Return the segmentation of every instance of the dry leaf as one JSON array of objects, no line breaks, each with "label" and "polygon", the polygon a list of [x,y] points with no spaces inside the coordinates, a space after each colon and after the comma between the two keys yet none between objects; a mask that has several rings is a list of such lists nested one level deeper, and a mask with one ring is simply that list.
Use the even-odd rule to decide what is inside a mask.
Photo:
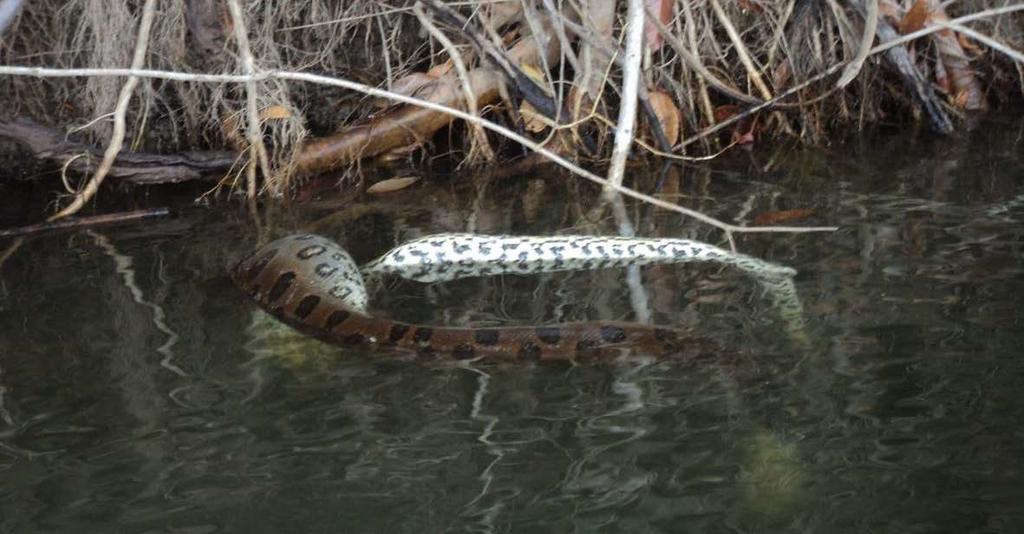
[{"label": "dry leaf", "polygon": [[449,59],[444,62],[429,69],[426,75],[430,76],[434,78],[439,78],[446,75],[453,69],[454,65],[453,60]]},{"label": "dry leaf", "polygon": [[970,89],[964,88],[959,91],[956,95],[953,101],[954,106],[960,109],[966,109],[970,95]]},{"label": "dry leaf", "polygon": [[662,91],[656,90],[650,92],[648,97],[651,106],[655,114],[670,145],[675,145],[679,135],[680,117],[680,112],[670,95]]},{"label": "dry leaf", "polygon": [[899,29],[900,33],[905,35],[923,28],[929,14],[928,7],[928,0],[916,0],[912,7],[908,11],[899,22]]},{"label": "dry leaf", "polygon": [[813,209],[793,209],[791,210],[786,210],[766,212],[761,214],[754,219],[754,225],[760,226],[769,225],[773,225],[785,222],[803,219],[813,214]]},{"label": "dry leaf", "polygon": [[410,186],[421,179],[418,177],[397,177],[383,180],[374,184],[367,189],[367,193],[374,194],[381,194],[388,193],[400,190]]},{"label": "dry leaf", "polygon": [[739,0],[739,4],[741,8],[745,11],[753,12],[758,13],[762,13],[763,9],[761,5],[751,0]]},{"label": "dry leaf", "polygon": [[960,33],[956,33],[959,43],[963,49],[972,53],[973,55],[978,56],[982,54],[983,50],[972,41],[971,39]]},{"label": "dry leaf", "polygon": [[278,119],[286,119],[291,117],[292,113],[286,107],[279,105],[272,105],[261,110],[259,114],[261,120]]},{"label": "dry leaf", "polygon": [[[672,17],[675,0],[645,0],[645,4],[648,12],[657,15],[660,22],[664,25],[668,25]],[[648,48],[652,51],[656,51],[660,49],[664,41],[653,23],[645,19],[645,38]]]},{"label": "dry leaf", "polygon": [[718,123],[730,118],[739,112],[739,108],[737,105],[729,104],[717,106],[713,111],[713,117],[716,123]]},{"label": "dry leaf", "polygon": [[543,131],[548,125],[548,120],[540,113],[528,102],[523,100],[519,110],[522,118],[525,130],[532,133],[537,133]]},{"label": "dry leaf", "polygon": [[524,63],[519,64],[520,69],[531,79],[544,89],[547,86],[546,79],[542,71],[536,66],[530,63]]}]

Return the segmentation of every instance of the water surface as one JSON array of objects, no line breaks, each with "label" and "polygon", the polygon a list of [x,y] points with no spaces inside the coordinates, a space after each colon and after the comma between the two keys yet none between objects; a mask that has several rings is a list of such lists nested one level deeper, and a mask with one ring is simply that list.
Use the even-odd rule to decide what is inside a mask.
[{"label": "water surface", "polygon": [[[297,206],[268,205],[255,215],[235,206],[185,209],[166,220],[27,238],[0,267],[0,531],[7,532],[716,532],[1018,532],[1024,529],[1024,362],[1024,157],[1021,125],[999,124],[952,141],[885,137],[823,151],[751,151],[707,167],[638,174],[637,185],[722,218],[749,224],[764,212],[810,208],[813,214],[792,224],[835,224],[841,230],[828,234],[739,236],[739,250],[796,268],[803,317],[781,316],[769,297],[744,274],[713,266],[650,267],[641,274],[653,321],[693,329],[724,347],[715,358],[636,359],[589,366],[429,363],[331,348],[293,333],[260,312],[230,285],[224,268],[260,240],[300,230],[331,235],[363,262],[407,239],[443,230],[494,233],[615,233],[617,226],[588,187],[551,172],[498,180],[454,175],[380,200],[332,196]],[[428,286],[391,281],[372,294],[374,308],[404,320],[456,325],[532,324],[589,319],[635,319],[637,313],[622,271],[472,279]],[[626,204],[640,235],[690,237],[725,245],[721,233],[661,211]]]}]

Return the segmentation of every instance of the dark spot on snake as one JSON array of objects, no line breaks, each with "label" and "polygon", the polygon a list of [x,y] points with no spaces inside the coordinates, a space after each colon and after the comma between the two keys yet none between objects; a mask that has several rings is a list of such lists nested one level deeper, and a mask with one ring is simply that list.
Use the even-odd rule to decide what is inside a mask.
[{"label": "dark spot on snake", "polygon": [[548,345],[557,345],[561,338],[561,332],[559,327],[542,326],[535,329],[536,336],[544,343]]},{"label": "dark spot on snake", "polygon": [[624,329],[618,326],[610,325],[605,325],[601,327],[601,336],[604,341],[612,343],[618,343],[626,340],[627,337]]},{"label": "dark spot on snake", "polygon": [[337,267],[332,265],[328,263],[320,263],[316,265],[315,270],[316,274],[321,277],[326,278],[335,273],[338,269]]},{"label": "dark spot on snake", "polygon": [[301,249],[300,249],[297,255],[299,258],[305,260],[324,253],[327,249],[321,245],[310,245]]},{"label": "dark spot on snake", "polygon": [[475,357],[475,350],[473,346],[467,343],[463,343],[456,346],[452,349],[452,356],[457,359],[469,359]]},{"label": "dark spot on snake", "polygon": [[406,334],[411,326],[404,324],[400,323],[396,323],[391,326],[389,334],[389,341],[394,343],[402,339]]},{"label": "dark spot on snake", "polygon": [[499,339],[499,332],[495,329],[478,329],[474,331],[474,340],[481,345],[490,346],[497,344]]},{"label": "dark spot on snake", "polygon": [[277,251],[276,249],[272,249],[265,252],[252,262],[247,270],[245,275],[248,281],[254,280],[266,267],[270,261],[276,255]]},{"label": "dark spot on snake", "polygon": [[293,272],[286,272],[279,276],[267,296],[267,302],[271,303],[275,302],[283,296],[283,295],[288,289],[297,275]]},{"label": "dark spot on snake", "polygon": [[424,343],[429,341],[433,335],[434,332],[432,328],[426,327],[418,327],[413,335],[413,340],[418,343]]},{"label": "dark spot on snake", "polygon": [[656,328],[654,331],[654,336],[657,341],[668,346],[674,346],[677,341],[677,333],[673,330],[662,328]]},{"label": "dark spot on snake", "polygon": [[429,345],[421,346],[417,351],[417,356],[421,358],[428,359],[434,359],[437,355],[437,351],[433,347]]},{"label": "dark spot on snake", "polygon": [[526,341],[521,344],[518,354],[518,357],[523,360],[532,361],[539,360],[541,353],[541,348],[536,344],[531,341]]},{"label": "dark spot on snake", "polygon": [[365,342],[365,336],[360,333],[350,333],[342,338],[342,343],[349,346],[354,346],[359,345]]},{"label": "dark spot on snake", "polygon": [[599,345],[597,341],[588,339],[578,341],[576,348],[577,353],[589,353],[595,351]]},{"label": "dark spot on snake", "polygon": [[320,302],[320,297],[316,295],[308,295],[302,299],[294,310],[294,314],[301,319],[305,319],[316,307]]},{"label": "dark spot on snake", "polygon": [[329,331],[331,331],[339,325],[347,320],[351,315],[348,311],[339,309],[330,313],[324,324],[324,328]]},{"label": "dark spot on snake", "polygon": [[304,235],[299,235],[294,237],[295,242],[296,241],[306,241],[317,238],[314,234],[302,234]]}]

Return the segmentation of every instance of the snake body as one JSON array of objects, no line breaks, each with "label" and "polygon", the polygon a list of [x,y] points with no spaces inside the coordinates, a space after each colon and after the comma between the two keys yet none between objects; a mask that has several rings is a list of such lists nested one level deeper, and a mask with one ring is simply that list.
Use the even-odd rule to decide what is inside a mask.
[{"label": "snake body", "polygon": [[733,266],[758,278],[790,278],[796,273],[793,269],[689,239],[575,235],[547,236],[495,236],[460,233],[450,233],[429,236],[410,241],[390,251],[362,268],[364,276],[394,275],[418,282],[442,282],[465,277],[501,274],[530,274],[555,271],[586,270],[667,263],[710,262]]},{"label": "snake body", "polygon": [[[253,298],[258,305],[288,325],[333,344],[375,350],[409,351],[426,358],[448,356],[460,359],[495,357],[524,360],[578,360],[619,355],[632,349],[650,354],[694,352],[700,342],[676,330],[642,324],[619,322],[595,322],[552,325],[485,328],[459,328],[409,324],[367,313],[367,292],[359,269],[346,251],[325,237],[307,234],[286,237],[264,245],[239,262],[230,275],[236,284]],[[582,254],[591,253],[590,262],[595,262],[593,254],[599,250],[625,255],[630,243],[614,241],[601,244],[584,238],[573,244],[573,238],[535,238],[543,241],[508,241],[515,238],[488,237],[465,234],[435,235],[400,246],[363,269],[370,275],[397,274],[418,281],[437,281],[502,272],[534,272],[567,268],[586,262]],[[614,266],[611,257],[596,266]]]}]

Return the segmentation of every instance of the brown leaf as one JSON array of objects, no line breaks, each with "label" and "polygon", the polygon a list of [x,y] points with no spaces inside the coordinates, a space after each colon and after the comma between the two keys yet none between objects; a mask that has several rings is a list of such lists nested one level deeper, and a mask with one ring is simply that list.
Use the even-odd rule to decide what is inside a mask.
[{"label": "brown leaf", "polygon": [[956,33],[960,45],[964,49],[974,55],[978,56],[982,54],[983,50],[978,46],[969,38],[961,33]]},{"label": "brown leaf", "polygon": [[899,29],[900,33],[905,35],[923,28],[929,14],[928,5],[928,0],[916,0],[912,7],[908,11],[899,22]]},{"label": "brown leaf", "polygon": [[449,59],[443,63],[436,65],[427,71],[426,75],[435,78],[439,78],[449,73],[453,69],[454,65],[453,60]]},{"label": "brown leaf", "polygon": [[713,111],[713,116],[716,123],[721,122],[732,117],[739,112],[739,108],[737,105],[729,104],[717,106]]},{"label": "brown leaf", "polygon": [[536,66],[531,63],[523,62],[519,66],[522,72],[541,87],[545,88],[547,85],[546,79],[542,71]]},{"label": "brown leaf", "polygon": [[285,119],[289,118],[293,115],[288,108],[280,105],[272,105],[261,110],[259,114],[261,120],[276,119]]},{"label": "brown leaf", "polygon": [[814,209],[793,209],[791,210],[786,210],[765,212],[756,217],[753,224],[758,226],[773,225],[781,223],[803,219],[813,214]]},{"label": "brown leaf", "polygon": [[[667,26],[672,17],[675,0],[645,0],[645,5],[648,12],[656,14],[659,20],[662,24]],[[652,51],[658,51],[664,42],[656,27],[652,22],[645,20],[645,38],[648,48]]]},{"label": "brown leaf", "polygon": [[960,109],[966,109],[969,99],[971,95],[969,89],[965,88],[959,91],[954,98],[953,101],[954,106]]},{"label": "brown leaf", "polygon": [[410,186],[421,179],[418,177],[398,177],[383,180],[374,184],[367,189],[367,193],[374,194],[381,194],[388,193],[400,190]]},{"label": "brown leaf", "polygon": [[669,94],[659,90],[654,90],[649,93],[649,101],[652,108],[670,145],[674,145],[678,139],[680,123],[680,112]]},{"label": "brown leaf", "polygon": [[547,118],[540,113],[528,102],[523,100],[519,110],[523,121],[524,129],[529,132],[536,133],[543,131],[548,125]]},{"label": "brown leaf", "polygon": [[751,0],[739,0],[739,5],[744,11],[748,11],[752,12],[759,13],[763,12],[763,8],[757,3]]}]

